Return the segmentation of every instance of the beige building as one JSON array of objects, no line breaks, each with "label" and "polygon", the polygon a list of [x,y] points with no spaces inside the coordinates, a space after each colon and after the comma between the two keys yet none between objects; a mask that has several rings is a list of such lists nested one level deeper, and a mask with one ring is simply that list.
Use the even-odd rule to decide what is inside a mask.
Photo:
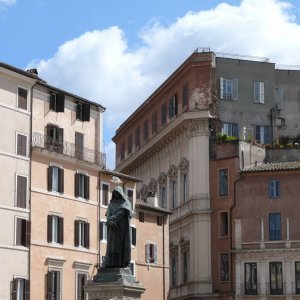
[{"label": "beige building", "polygon": [[[35,82],[35,76],[0,62],[0,111],[1,115],[0,124],[1,131],[0,156],[1,175],[0,182],[1,197],[0,198],[0,226],[1,230],[0,239],[0,300],[6,300],[12,297],[25,297],[29,291],[28,281],[29,277],[29,234],[30,230],[29,213],[30,158],[29,160],[30,148],[30,128],[32,87]],[[26,299],[24,298],[12,298],[15,299]]]},{"label": "beige building", "polygon": [[33,95],[32,134],[32,153],[31,216],[31,248],[30,259],[31,299],[84,299],[83,287],[87,279],[91,279],[96,270],[99,259],[98,227],[99,217],[99,194],[98,190],[99,172],[105,165],[105,156],[102,152],[102,115],[104,108],[99,105],[51,86],[40,81],[35,87]]}]

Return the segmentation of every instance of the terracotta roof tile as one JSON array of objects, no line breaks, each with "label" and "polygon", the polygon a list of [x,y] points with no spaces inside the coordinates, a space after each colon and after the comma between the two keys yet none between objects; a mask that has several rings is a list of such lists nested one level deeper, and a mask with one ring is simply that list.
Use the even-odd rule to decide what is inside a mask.
[{"label": "terracotta roof tile", "polygon": [[241,173],[258,172],[264,172],[277,171],[296,170],[300,170],[300,162],[296,161],[292,161],[294,162],[277,162],[263,163],[259,164],[256,166],[245,167],[242,171],[241,169]]}]

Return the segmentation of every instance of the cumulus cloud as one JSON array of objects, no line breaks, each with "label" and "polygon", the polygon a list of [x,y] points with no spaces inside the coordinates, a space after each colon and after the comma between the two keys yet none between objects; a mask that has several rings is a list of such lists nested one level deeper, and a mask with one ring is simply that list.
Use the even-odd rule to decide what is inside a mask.
[{"label": "cumulus cloud", "polygon": [[[300,25],[296,23],[292,10],[292,5],[287,2],[272,0],[243,0],[238,7],[224,3],[220,4],[213,9],[204,11],[190,11],[167,26],[163,25],[156,21],[152,21],[141,29],[139,36],[141,46],[132,50],[129,46],[125,34],[119,27],[112,27],[102,30],[87,32],[75,39],[67,42],[60,46],[56,54],[51,58],[31,63],[30,67],[34,66],[38,68],[40,76],[52,84],[101,104],[108,108],[104,115],[104,126],[106,147],[110,163],[114,160],[113,148],[110,140],[118,126],[151,94],[174,69],[178,66],[198,47],[207,47],[216,52],[235,53],[256,56],[268,56],[272,62],[283,64],[295,64],[300,65],[300,39]],[[113,163],[108,166],[113,167]]]},{"label": "cumulus cloud", "polygon": [[6,5],[7,6],[12,5],[16,3],[16,0],[0,0],[0,5]]}]

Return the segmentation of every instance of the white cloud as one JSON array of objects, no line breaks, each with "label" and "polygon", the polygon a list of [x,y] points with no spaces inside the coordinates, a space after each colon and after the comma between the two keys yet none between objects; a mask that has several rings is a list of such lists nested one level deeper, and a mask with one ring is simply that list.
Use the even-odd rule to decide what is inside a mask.
[{"label": "white cloud", "polygon": [[16,0],[0,0],[0,5],[6,5],[7,6],[12,5],[16,3]]},{"label": "white cloud", "polygon": [[125,34],[120,28],[114,27],[85,33],[81,36],[60,46],[54,57],[30,64],[38,68],[40,76],[52,84],[101,104],[106,107],[104,128],[109,149],[107,154],[111,163],[115,158],[109,141],[117,128],[161,83],[178,66],[198,47],[210,47],[213,51],[270,57],[272,62],[283,64],[295,64],[300,65],[300,26],[295,22],[295,18],[292,14],[292,7],[289,3],[275,0],[243,0],[239,6],[234,6],[223,3],[211,10],[195,12],[190,11],[166,27],[155,21],[150,23],[140,31],[141,46],[133,50],[129,48]]}]

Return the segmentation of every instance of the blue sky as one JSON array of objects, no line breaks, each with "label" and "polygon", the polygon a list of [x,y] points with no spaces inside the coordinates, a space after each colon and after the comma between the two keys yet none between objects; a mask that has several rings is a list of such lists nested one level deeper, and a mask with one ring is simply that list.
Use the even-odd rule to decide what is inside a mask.
[{"label": "blue sky", "polygon": [[1,39],[0,60],[20,68],[37,67],[41,77],[51,84],[99,103],[108,108],[104,114],[104,140],[110,169],[114,167],[114,146],[111,139],[118,127],[197,47],[210,47],[212,51],[269,57],[271,61],[279,64],[300,65],[300,1],[256,0],[226,1],[174,0],[170,1],[144,0],[91,0],[87,1],[73,0],[0,0],[0,33]]}]

